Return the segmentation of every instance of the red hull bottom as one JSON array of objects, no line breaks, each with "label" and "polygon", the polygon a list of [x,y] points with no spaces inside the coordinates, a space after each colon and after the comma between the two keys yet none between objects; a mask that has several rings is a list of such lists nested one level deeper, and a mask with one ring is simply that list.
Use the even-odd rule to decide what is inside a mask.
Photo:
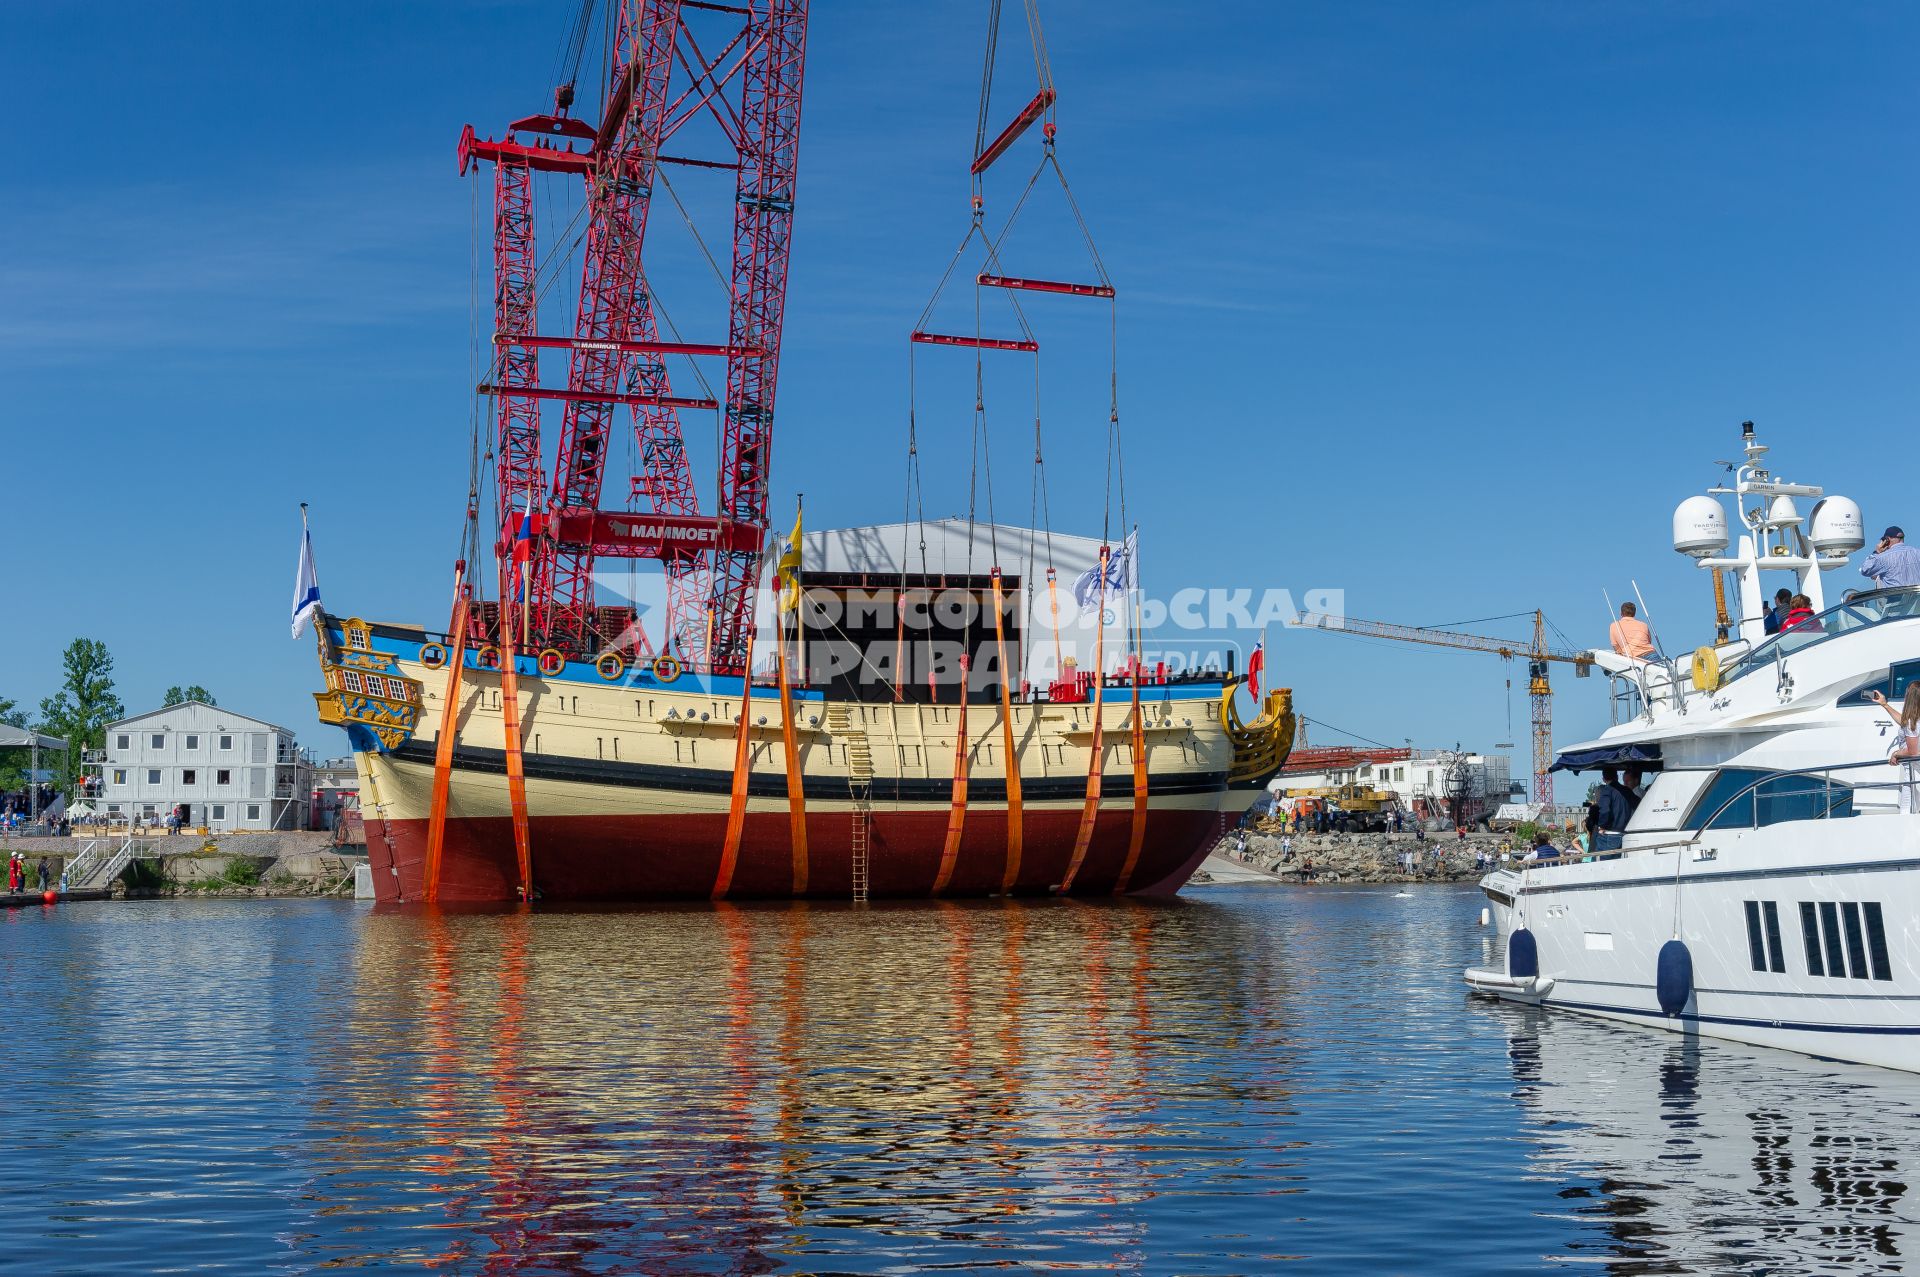
[{"label": "red hull bottom", "polygon": [[[726,822],[725,814],[535,817],[530,824],[535,897],[547,900],[681,900],[714,898]],[[809,860],[804,890],[796,890],[787,815],[752,813],[748,815],[726,899],[851,899],[850,815],[839,811],[808,815]],[[949,816],[945,807],[924,812],[874,812],[870,823],[869,894],[876,898],[933,897]],[[518,899],[518,870],[508,818],[449,818],[445,832],[439,898],[441,903],[508,903]],[[1123,890],[1133,895],[1171,895],[1186,883],[1219,833],[1219,813],[1203,808],[1150,809],[1140,859]],[[377,899],[383,903],[424,900],[427,820],[368,820],[365,828]],[[1071,858],[1080,812],[1059,809],[1028,811],[1024,824],[1024,852],[1013,892],[1034,895],[1056,892]],[[969,812],[954,870],[941,897],[980,897],[1002,892],[1006,866],[1006,824],[1002,811]],[[1133,813],[1128,809],[1101,812],[1086,857],[1068,894],[1095,896],[1116,893],[1127,854]]]}]

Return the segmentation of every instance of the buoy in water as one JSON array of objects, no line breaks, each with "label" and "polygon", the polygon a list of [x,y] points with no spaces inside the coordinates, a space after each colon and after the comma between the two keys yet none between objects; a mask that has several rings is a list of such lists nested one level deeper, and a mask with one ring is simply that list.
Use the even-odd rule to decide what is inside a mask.
[{"label": "buoy in water", "polygon": [[1483,907],[1479,915],[1478,924],[1483,927],[1490,925],[1491,917],[1489,907]]},{"label": "buoy in water", "polygon": [[1530,930],[1523,927],[1517,929],[1510,934],[1506,947],[1507,973],[1510,978],[1533,978],[1539,975],[1537,944]]},{"label": "buoy in water", "polygon": [[1669,1016],[1677,1016],[1684,1010],[1693,993],[1693,969],[1689,950],[1684,942],[1676,938],[1664,943],[1658,954],[1656,976],[1656,997],[1662,1011]]},{"label": "buoy in water", "polygon": [[49,888],[42,893],[43,904],[52,905],[58,902],[58,894],[56,890]]}]

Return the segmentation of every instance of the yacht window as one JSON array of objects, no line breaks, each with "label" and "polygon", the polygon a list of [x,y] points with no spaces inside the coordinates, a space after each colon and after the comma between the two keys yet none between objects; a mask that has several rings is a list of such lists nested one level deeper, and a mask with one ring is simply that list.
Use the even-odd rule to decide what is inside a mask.
[{"label": "yacht window", "polygon": [[1883,908],[1879,902],[1804,902],[1799,906],[1809,975],[1889,981],[1893,979],[1886,938]]},{"label": "yacht window", "polygon": [[1763,909],[1769,960],[1769,970],[1778,973],[1785,973],[1785,965],[1778,908],[1775,901],[1763,902]]},{"label": "yacht window", "polygon": [[1772,901],[1760,902],[1750,900],[1744,902],[1751,968],[1755,971],[1785,972],[1785,967],[1777,903]]},{"label": "yacht window", "polygon": [[1816,906],[1811,902],[1800,902],[1800,914],[1806,963],[1810,975],[1821,976],[1825,974],[1821,951]]},{"label": "yacht window", "polygon": [[1719,772],[1695,803],[1684,827],[1691,829],[1755,828],[1784,822],[1853,816],[1852,787],[1837,781],[1830,784],[1824,777],[1800,774],[1769,776],[1766,770],[1730,767]]},{"label": "yacht window", "polygon": [[1849,901],[1842,904],[1841,909],[1844,922],[1850,973],[1853,978],[1866,979],[1869,973],[1858,903]]},{"label": "yacht window", "polygon": [[1865,920],[1866,934],[1872,962],[1872,979],[1890,982],[1893,978],[1889,958],[1882,908],[1878,902],[1867,902],[1862,905]]},{"label": "yacht window", "polygon": [[1873,704],[1868,694],[1873,691],[1879,691],[1891,701],[1898,702],[1903,698],[1908,686],[1920,678],[1920,661],[1894,662],[1887,678],[1873,681],[1856,688],[1839,699],[1838,706],[1861,706]]},{"label": "yacht window", "polygon": [[1846,971],[1840,934],[1837,905],[1832,902],[1821,902],[1819,906],[1824,942],[1827,974],[1837,978],[1846,976]]}]

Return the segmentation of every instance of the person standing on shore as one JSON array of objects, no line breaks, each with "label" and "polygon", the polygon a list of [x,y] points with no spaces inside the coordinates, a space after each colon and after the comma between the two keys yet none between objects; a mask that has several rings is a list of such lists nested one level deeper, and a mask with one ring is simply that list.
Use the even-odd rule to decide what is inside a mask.
[{"label": "person standing on shore", "polygon": [[38,861],[36,873],[38,886],[38,890],[44,893],[49,889],[51,878],[49,860],[43,855]]}]

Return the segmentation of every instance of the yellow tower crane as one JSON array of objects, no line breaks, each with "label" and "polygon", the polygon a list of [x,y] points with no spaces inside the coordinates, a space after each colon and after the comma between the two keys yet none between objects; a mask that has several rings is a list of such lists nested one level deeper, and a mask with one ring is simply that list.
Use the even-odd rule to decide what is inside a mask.
[{"label": "yellow tower crane", "polygon": [[1529,693],[1532,723],[1533,801],[1550,807],[1554,801],[1550,769],[1553,761],[1551,691],[1548,675],[1550,661],[1574,664],[1577,676],[1587,678],[1594,663],[1590,654],[1549,647],[1543,613],[1535,610],[1533,640],[1530,646],[1509,639],[1321,613],[1303,613],[1290,623],[1296,627],[1495,654],[1504,658],[1527,657],[1529,668]]}]

